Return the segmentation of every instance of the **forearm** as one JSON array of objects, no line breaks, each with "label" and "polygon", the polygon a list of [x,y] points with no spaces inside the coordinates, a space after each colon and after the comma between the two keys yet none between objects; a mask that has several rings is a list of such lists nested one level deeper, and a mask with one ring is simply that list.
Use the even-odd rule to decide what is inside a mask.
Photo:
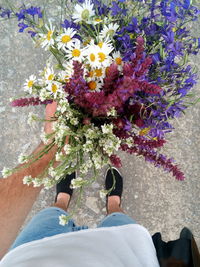
[{"label": "forearm", "polygon": [[[0,259],[7,251],[7,250],[15,239],[21,226],[26,218],[42,188],[43,187],[35,188],[32,186],[28,186],[23,184],[23,177],[27,175],[32,175],[30,176],[35,177],[42,173],[48,164],[54,156],[56,151],[56,147],[53,147],[50,151],[37,161],[33,163],[28,167],[20,170],[12,175],[6,179],[0,179],[0,227],[1,231],[0,240],[1,247],[0,248]],[[45,147],[41,144],[32,154],[36,154]]]}]

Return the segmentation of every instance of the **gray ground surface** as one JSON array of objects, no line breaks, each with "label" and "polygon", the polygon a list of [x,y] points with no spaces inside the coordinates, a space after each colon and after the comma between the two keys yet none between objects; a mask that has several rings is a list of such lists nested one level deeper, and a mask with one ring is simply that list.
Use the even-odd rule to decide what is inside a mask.
[{"label": "gray ground surface", "polygon": [[[188,110],[186,115],[174,123],[176,130],[168,136],[168,142],[163,151],[166,154],[175,158],[186,175],[186,180],[183,182],[176,181],[171,175],[153,167],[150,163],[145,163],[143,159],[121,153],[123,164],[121,171],[124,177],[124,185],[123,206],[124,210],[138,222],[146,227],[152,234],[158,231],[162,232],[164,241],[178,238],[180,230],[185,226],[189,227],[195,235],[197,242],[200,248],[200,184],[199,180],[200,172],[199,158],[200,144],[200,129],[199,125],[200,111],[200,105],[196,105]],[[12,167],[16,165],[18,156],[21,152],[31,152],[37,145],[40,141],[41,124],[34,130],[29,127],[27,123],[27,115],[30,110],[42,115],[44,111],[44,107],[37,107],[14,109],[9,106],[9,98],[18,95],[22,92],[21,88],[25,80],[31,74],[37,74],[40,68],[41,70],[47,56],[41,49],[35,49],[29,37],[24,34],[17,33],[17,23],[14,21],[0,22],[0,127],[1,131],[0,150],[0,170],[5,166]],[[94,185],[85,193],[83,203],[75,218],[77,223],[82,224],[86,224],[93,228],[105,215],[105,204],[99,197],[98,190],[103,187],[104,181],[103,176],[104,170],[102,174]],[[54,189],[42,192],[29,215],[27,221],[40,210],[50,205],[54,199],[55,192]],[[195,64],[200,64],[200,56],[193,58]],[[199,92],[199,83],[195,90]],[[73,199],[76,199],[76,193],[72,200],[72,208],[73,206]],[[39,4],[43,1],[35,1]],[[54,1],[49,1],[49,4]]]}]

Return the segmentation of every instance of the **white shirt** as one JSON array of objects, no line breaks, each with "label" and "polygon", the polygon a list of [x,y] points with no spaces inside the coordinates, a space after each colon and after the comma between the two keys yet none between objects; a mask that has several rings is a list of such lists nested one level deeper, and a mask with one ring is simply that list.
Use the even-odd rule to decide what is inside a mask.
[{"label": "white shirt", "polygon": [[130,224],[128,225],[102,228],[90,229],[56,235],[27,243],[20,246],[12,250],[7,254],[4,257],[0,263],[0,267],[59,267],[63,266],[70,267],[147,267],[158,267],[159,265],[156,255],[156,251],[149,233],[144,227],[137,224]]}]

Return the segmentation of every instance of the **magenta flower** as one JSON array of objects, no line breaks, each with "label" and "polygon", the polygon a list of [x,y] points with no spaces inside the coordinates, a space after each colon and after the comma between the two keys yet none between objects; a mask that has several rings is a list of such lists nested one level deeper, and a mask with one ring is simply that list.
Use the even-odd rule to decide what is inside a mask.
[{"label": "magenta flower", "polygon": [[11,106],[16,107],[21,107],[33,105],[33,106],[38,105],[45,104],[45,105],[53,102],[51,101],[53,100],[48,100],[42,101],[38,98],[40,97],[32,97],[30,98],[23,98],[15,100],[11,102]]}]

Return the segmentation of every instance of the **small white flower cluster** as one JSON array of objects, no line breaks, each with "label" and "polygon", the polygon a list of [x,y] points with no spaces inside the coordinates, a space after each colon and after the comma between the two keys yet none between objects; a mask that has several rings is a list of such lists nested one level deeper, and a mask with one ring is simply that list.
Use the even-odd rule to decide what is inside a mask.
[{"label": "small white flower cluster", "polygon": [[73,117],[71,118],[70,119],[70,123],[75,126],[78,125],[79,121],[78,122],[78,118]]},{"label": "small white flower cluster", "polygon": [[3,178],[6,178],[12,174],[13,172],[11,169],[4,167],[2,171],[1,170]]},{"label": "small white flower cluster", "polygon": [[98,169],[102,169],[104,165],[108,164],[108,160],[105,156],[104,158],[101,153],[96,153],[98,152],[92,154],[92,160],[95,168]]},{"label": "small white flower cluster", "polygon": [[83,174],[87,174],[89,170],[92,166],[93,165],[91,160],[90,159],[88,160],[80,166],[80,173]]},{"label": "small white flower cluster", "polygon": [[33,179],[31,175],[27,176],[24,176],[23,180],[23,184],[29,185],[33,183],[32,182]]},{"label": "small white flower cluster", "polygon": [[118,151],[119,147],[120,147],[121,141],[119,138],[114,135],[108,135],[107,137],[103,138],[102,137],[99,141],[99,144],[102,148],[104,152],[108,154],[110,156],[112,155],[114,151]]},{"label": "small white flower cluster", "polygon": [[89,129],[88,127],[87,130],[85,133],[85,137],[88,139],[94,139],[98,138],[101,134],[100,130],[98,128],[91,124]]},{"label": "small white flower cluster", "polygon": [[72,179],[70,187],[73,189],[77,189],[87,184],[89,182],[80,177],[77,178],[73,179]]},{"label": "small white flower cluster", "polygon": [[58,111],[62,114],[66,112],[68,110],[69,106],[69,101],[68,103],[67,99],[61,99],[58,103],[57,107],[57,111]]},{"label": "small white flower cluster", "polygon": [[115,108],[113,107],[107,112],[107,116],[115,117],[117,114],[117,112]]},{"label": "small white flower cluster", "polygon": [[28,116],[28,120],[27,121],[28,125],[33,126],[34,123],[39,119],[37,115],[32,112],[30,112]]},{"label": "small white flower cluster", "polygon": [[24,153],[21,153],[18,158],[18,162],[21,164],[28,162],[28,156],[23,154]]},{"label": "small white flower cluster", "polygon": [[133,140],[133,139],[134,138],[130,137],[126,139],[126,143],[130,149],[133,145],[134,143]]},{"label": "small white flower cluster", "polygon": [[49,139],[44,129],[43,128],[40,136],[40,137],[42,141],[45,145],[48,144],[49,140]]},{"label": "small white flower cluster", "polygon": [[105,198],[108,193],[108,191],[104,189],[103,189],[99,191],[99,194],[101,199],[105,199]]},{"label": "small white flower cluster", "polygon": [[65,151],[66,155],[69,155],[71,153],[72,149],[71,145],[67,144],[64,146],[64,153]]},{"label": "small white flower cluster", "polygon": [[120,147],[121,141],[118,137],[113,134],[113,124],[105,124],[101,126],[102,131],[103,135],[103,137],[99,139],[99,144],[102,148],[104,152],[110,156],[112,155],[114,151],[118,151],[119,147]]},{"label": "small white flower cluster", "polygon": [[30,175],[26,176],[24,176],[23,180],[23,184],[29,185],[28,186],[32,184],[34,188],[35,187],[39,187],[43,185],[44,185],[45,189],[49,189],[53,187],[57,182],[56,180],[46,177],[40,178],[32,178],[32,176]]},{"label": "small white flower cluster", "polygon": [[88,153],[93,151],[94,149],[93,141],[89,139],[88,139],[84,145],[83,144],[83,148],[84,152]]},{"label": "small white flower cluster", "polygon": [[105,124],[101,126],[101,127],[103,134],[111,134],[112,136],[113,132],[113,124]]},{"label": "small white flower cluster", "polygon": [[55,131],[55,142],[58,146],[58,147],[62,146],[62,144],[63,140],[67,137],[66,136],[70,135],[71,131],[69,127],[67,126],[65,121],[63,117],[59,117],[59,119],[55,122],[53,126],[53,130]]},{"label": "small white flower cluster", "polygon": [[43,184],[45,189],[49,189],[53,187],[53,186],[58,182],[52,179],[47,177],[45,178],[43,178]]},{"label": "small white flower cluster", "polygon": [[32,178],[32,176],[30,175],[26,176],[23,178],[23,184],[27,184],[28,185],[33,184],[34,187],[39,187],[43,184],[43,180],[44,179],[40,178],[35,177],[37,178]]},{"label": "small white flower cluster", "polygon": [[55,185],[59,179],[60,181],[60,178],[64,176],[64,173],[65,167],[64,167],[60,169],[59,165],[58,167],[55,168],[51,167],[48,169],[48,172],[50,176],[51,176],[54,181]]},{"label": "small white flower cluster", "polygon": [[63,151],[59,152],[57,152],[55,157],[56,161],[63,161],[65,159],[65,155],[61,152]]},{"label": "small white flower cluster", "polygon": [[67,224],[68,220],[68,216],[63,214],[62,213],[59,217],[59,224],[63,226],[65,226]]}]

